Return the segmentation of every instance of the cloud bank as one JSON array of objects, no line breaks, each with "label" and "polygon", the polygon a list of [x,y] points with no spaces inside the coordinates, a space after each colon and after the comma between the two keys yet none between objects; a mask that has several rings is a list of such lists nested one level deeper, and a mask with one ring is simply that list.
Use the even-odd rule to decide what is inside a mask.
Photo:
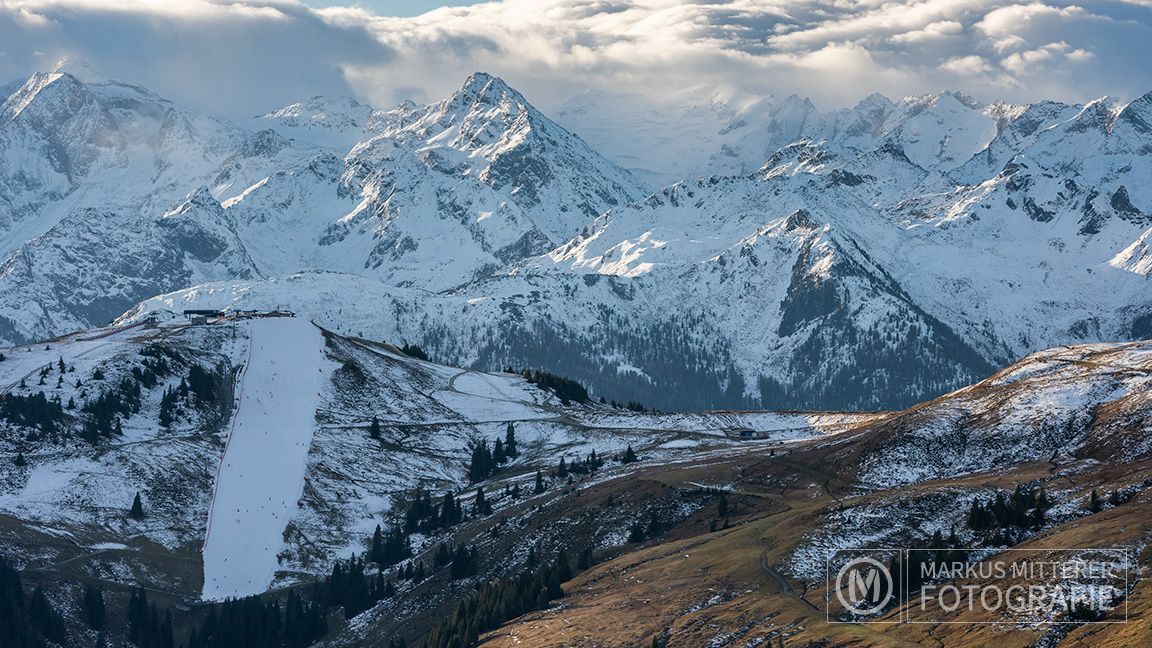
[{"label": "cloud bank", "polygon": [[1099,0],[1085,4],[999,0],[915,0],[901,4],[876,0],[631,0],[508,0],[440,9],[412,18],[376,16],[359,7],[310,8],[291,0],[0,0],[0,81],[51,68],[63,56],[86,61],[109,77],[140,83],[183,103],[234,116],[248,116],[315,94],[347,94],[384,107],[405,98],[429,101],[452,91],[469,72],[482,69],[502,76],[546,108],[588,88],[663,97],[694,87],[714,88],[732,96],[794,93],[811,98],[823,108],[843,107],[874,91],[896,96],[957,88],[980,98],[1024,101],[1046,98],[1077,101],[1108,94],[1130,98],[1152,90],[1152,4],[1146,0]]}]

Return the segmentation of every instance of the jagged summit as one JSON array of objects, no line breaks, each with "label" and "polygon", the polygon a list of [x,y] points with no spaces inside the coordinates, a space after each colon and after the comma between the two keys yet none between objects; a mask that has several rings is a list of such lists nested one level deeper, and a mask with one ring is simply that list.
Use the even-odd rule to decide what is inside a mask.
[{"label": "jagged summit", "polygon": [[879,108],[884,109],[891,109],[895,105],[893,101],[882,93],[877,92],[873,92],[861,100],[855,105],[855,109],[860,110],[871,110]]},{"label": "jagged summit", "polygon": [[942,101],[952,100],[971,110],[981,110],[987,107],[985,103],[965,93],[954,90],[944,90],[939,92],[905,97],[901,102],[910,105],[919,107],[939,104]]},{"label": "jagged summit", "polygon": [[0,106],[0,113],[5,121],[20,119],[23,115],[26,119],[53,120],[65,121],[83,110],[85,104],[91,105],[95,100],[87,86],[70,74],[63,72],[36,72]]},{"label": "jagged summit", "polygon": [[496,103],[507,97],[513,100],[526,103],[522,94],[512,88],[501,78],[482,71],[478,71],[470,75],[453,95],[447,99],[445,103],[462,104],[477,102]]},{"label": "jagged summit", "polygon": [[478,72],[469,76],[458,90],[440,102],[429,106],[423,121],[423,132],[431,134],[433,127],[431,121],[444,128],[455,127],[459,133],[455,143],[466,148],[474,148],[502,138],[507,143],[519,141],[535,128],[546,127],[546,122],[550,122],[525,99],[523,95],[509,86],[501,79],[482,72]]},{"label": "jagged summit", "polygon": [[1131,128],[1134,132],[1146,137],[1152,136],[1152,91],[1135,99],[1119,110],[1116,119],[1117,123],[1122,123]]},{"label": "jagged summit", "polygon": [[345,130],[364,127],[376,111],[371,107],[351,97],[319,95],[281,108],[257,117],[258,120],[276,121],[290,127],[319,128],[338,130]]}]

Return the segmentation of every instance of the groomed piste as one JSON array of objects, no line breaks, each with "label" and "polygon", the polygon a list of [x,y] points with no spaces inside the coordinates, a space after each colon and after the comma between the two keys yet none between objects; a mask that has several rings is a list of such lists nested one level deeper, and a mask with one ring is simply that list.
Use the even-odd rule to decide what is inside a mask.
[{"label": "groomed piste", "polygon": [[237,388],[237,404],[216,481],[203,554],[204,568],[203,599],[212,600],[251,595],[265,591],[274,579],[286,524],[290,521],[303,488],[306,461],[315,426],[316,403],[330,367],[324,357],[324,340],[319,330],[308,321],[292,318],[274,318],[244,322],[249,334],[249,355]]}]

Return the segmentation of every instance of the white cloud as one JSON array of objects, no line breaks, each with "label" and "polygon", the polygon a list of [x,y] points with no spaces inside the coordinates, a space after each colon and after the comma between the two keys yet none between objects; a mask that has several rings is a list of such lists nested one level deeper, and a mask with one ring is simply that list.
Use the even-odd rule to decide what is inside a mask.
[{"label": "white cloud", "polygon": [[1066,53],[1066,59],[1075,62],[1084,62],[1089,61],[1095,58],[1095,55],[1091,52],[1081,49],[1076,49]]},{"label": "white cloud", "polygon": [[1017,4],[992,10],[976,23],[976,28],[993,37],[1012,37],[1022,30],[1030,29],[1036,22],[1046,20],[1055,20],[1076,18],[1086,14],[1085,10],[1078,6],[1058,7],[1036,2],[1026,4]]},{"label": "white cloud", "polygon": [[798,93],[828,108],[851,103],[874,90],[896,96],[954,88],[985,98],[1079,100],[1105,94],[1132,96],[1152,89],[1152,73],[1143,62],[1152,58],[1152,14],[1139,6],[1144,0],[1079,5],[1007,0],[912,0],[901,4],[869,0],[717,0],[693,3],[675,0],[501,0],[464,7],[448,7],[410,18],[376,16],[356,6],[312,10],[292,0],[0,0],[0,74],[13,78],[46,67],[66,54],[86,60],[109,76],[139,82],[179,101],[235,115],[251,114],[313,94],[352,94],[383,106],[403,98],[434,99],[454,89],[465,75],[480,68],[504,77],[545,108],[588,88],[660,96],[698,85],[713,86],[731,96]]},{"label": "white cloud", "polygon": [[313,94],[357,94],[344,77],[342,68],[352,64],[385,65],[396,58],[387,46],[360,27],[337,25],[291,0],[250,0],[242,2],[215,2],[207,0],[166,0],[162,2],[131,0],[0,0],[0,50],[6,54],[0,61],[0,83],[39,70],[45,70],[64,57],[83,60],[109,77],[140,83],[174,99],[204,109],[245,116]]},{"label": "white cloud", "polygon": [[954,20],[944,20],[931,23],[918,30],[901,33],[890,37],[890,42],[901,44],[907,44],[924,43],[961,35],[964,29],[963,25],[959,22]]},{"label": "white cloud", "polygon": [[997,53],[1001,53],[1026,48],[1028,44],[1026,40],[1017,35],[1009,35],[1000,37],[994,39],[992,43],[993,48]]},{"label": "white cloud", "polygon": [[972,76],[989,73],[992,69],[991,64],[979,55],[968,55],[950,59],[941,65],[942,69],[959,74]]},{"label": "white cloud", "polygon": [[1026,75],[1031,74],[1048,62],[1063,55],[1068,49],[1067,43],[1059,42],[1057,43],[1050,43],[1040,48],[1013,53],[1001,61],[1004,68],[1020,75]]}]

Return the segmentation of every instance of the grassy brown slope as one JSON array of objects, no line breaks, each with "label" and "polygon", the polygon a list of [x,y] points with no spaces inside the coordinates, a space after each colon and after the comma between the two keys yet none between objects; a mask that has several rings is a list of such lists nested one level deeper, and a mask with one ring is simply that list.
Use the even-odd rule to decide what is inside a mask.
[{"label": "grassy brown slope", "polygon": [[[1039,355],[978,384],[905,411],[863,422],[836,436],[775,447],[751,443],[746,449],[696,453],[673,464],[646,466],[583,490],[571,487],[524,503],[534,509],[519,519],[520,541],[572,519],[580,521],[557,538],[573,556],[591,537],[581,531],[596,517],[612,517],[618,525],[636,517],[649,501],[710,486],[728,489],[730,527],[712,531],[722,520],[714,500],[648,543],[598,546],[599,564],[565,584],[566,595],[549,610],[527,614],[484,636],[484,646],[650,646],[737,646],[800,645],[878,646],[921,645],[1054,645],[1071,642],[1152,645],[1145,580],[1138,580],[1128,603],[1137,623],[1107,627],[1023,627],[1002,623],[987,625],[890,625],[828,624],[824,610],[823,541],[840,538],[845,524],[867,527],[859,538],[880,538],[880,546],[903,547],[924,541],[935,528],[963,527],[972,497],[987,499],[1025,482],[1045,488],[1061,508],[1041,533],[1027,533],[1020,549],[1120,546],[1142,548],[1152,539],[1152,478],[1152,402],[1148,364],[1152,363],[1152,344],[1125,346],[1127,356],[1102,347],[1061,349]],[[1093,488],[1103,495],[1118,488],[1135,497],[1129,502],[1090,516],[1084,509]],[[909,472],[935,453],[928,472]],[[893,472],[868,472],[878,459]],[[798,547],[806,549],[807,567],[797,565]]]},{"label": "grassy brown slope", "polygon": [[[894,491],[852,495],[849,485],[827,473],[847,444],[837,442],[770,458],[757,451],[704,467],[687,464],[646,471],[644,478],[674,485],[731,480],[745,514],[735,517],[733,528],[712,532],[679,527],[672,540],[662,539],[598,566],[565,584],[566,597],[552,610],[527,615],[486,636],[483,646],[647,646],[658,636],[670,646],[775,645],[782,636],[787,645],[973,645],[1032,646],[1050,630],[1045,627],[1027,628],[986,625],[850,625],[826,623],[823,606],[824,582],[804,583],[789,578],[783,568],[787,556],[834,511],[957,488],[977,490],[1010,489],[1021,481],[1042,481],[1051,488],[1084,493],[1137,483],[1152,474],[1152,462],[1123,465],[1082,464],[1077,472],[1039,461],[1006,470],[913,485]],[[1152,536],[1152,491],[1145,490],[1119,507],[1065,522],[1017,546],[1024,549],[1125,546],[1143,546]],[[1073,628],[1060,645],[1152,645],[1148,599],[1152,586],[1139,580],[1128,601],[1132,624]],[[1146,551],[1139,563],[1147,569],[1149,556]]]}]

